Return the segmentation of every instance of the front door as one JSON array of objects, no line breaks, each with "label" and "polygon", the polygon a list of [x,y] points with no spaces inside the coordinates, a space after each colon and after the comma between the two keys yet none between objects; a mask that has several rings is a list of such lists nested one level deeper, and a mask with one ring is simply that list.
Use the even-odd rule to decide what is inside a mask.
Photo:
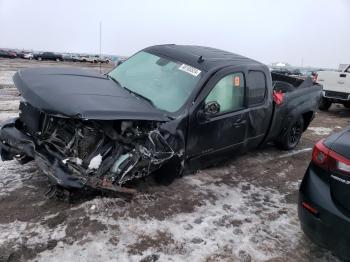
[{"label": "front door", "polygon": [[[209,82],[206,88],[204,88],[200,96],[202,101],[197,105],[195,110],[191,113],[189,127],[190,125],[187,146],[187,157],[194,159],[201,157],[210,156],[214,154],[223,153],[229,150],[233,150],[243,144],[246,138],[247,122],[247,111],[244,106],[245,86],[245,80],[243,72],[233,72],[229,69],[225,69],[216,74]],[[204,112],[206,105],[213,102],[219,106],[218,112],[209,115]]]}]

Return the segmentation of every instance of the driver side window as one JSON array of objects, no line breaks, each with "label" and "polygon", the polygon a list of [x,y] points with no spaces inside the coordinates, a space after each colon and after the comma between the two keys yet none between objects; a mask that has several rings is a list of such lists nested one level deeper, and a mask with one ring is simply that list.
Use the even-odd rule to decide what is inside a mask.
[{"label": "driver side window", "polygon": [[245,86],[243,73],[234,73],[226,76],[221,79],[213,88],[205,100],[205,104],[216,101],[220,106],[220,113],[235,111],[242,108],[244,105],[244,86]]}]

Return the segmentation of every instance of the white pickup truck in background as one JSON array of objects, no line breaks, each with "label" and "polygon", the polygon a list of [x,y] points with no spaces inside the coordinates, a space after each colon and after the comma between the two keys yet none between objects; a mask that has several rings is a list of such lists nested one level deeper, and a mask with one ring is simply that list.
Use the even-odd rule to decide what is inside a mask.
[{"label": "white pickup truck in background", "polygon": [[317,77],[317,82],[323,86],[322,98],[319,106],[320,110],[328,110],[332,103],[339,103],[343,104],[346,108],[350,108],[350,65],[347,65],[343,70],[339,71],[319,71]]}]

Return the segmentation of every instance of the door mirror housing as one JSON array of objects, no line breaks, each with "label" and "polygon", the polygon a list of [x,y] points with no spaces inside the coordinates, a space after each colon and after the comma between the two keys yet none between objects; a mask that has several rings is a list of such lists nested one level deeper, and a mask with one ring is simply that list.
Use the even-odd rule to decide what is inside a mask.
[{"label": "door mirror housing", "polygon": [[206,103],[204,107],[204,113],[205,117],[210,117],[215,115],[219,113],[220,111],[220,105],[219,103],[215,101],[211,101],[211,102]]}]

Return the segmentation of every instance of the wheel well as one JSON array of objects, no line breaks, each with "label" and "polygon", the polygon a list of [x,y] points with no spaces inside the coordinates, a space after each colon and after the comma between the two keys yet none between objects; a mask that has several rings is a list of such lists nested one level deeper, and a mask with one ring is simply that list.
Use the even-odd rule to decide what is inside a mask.
[{"label": "wheel well", "polygon": [[305,131],[308,127],[313,117],[314,113],[313,111],[308,111],[310,112],[303,113],[302,115],[304,123],[303,131]]}]

